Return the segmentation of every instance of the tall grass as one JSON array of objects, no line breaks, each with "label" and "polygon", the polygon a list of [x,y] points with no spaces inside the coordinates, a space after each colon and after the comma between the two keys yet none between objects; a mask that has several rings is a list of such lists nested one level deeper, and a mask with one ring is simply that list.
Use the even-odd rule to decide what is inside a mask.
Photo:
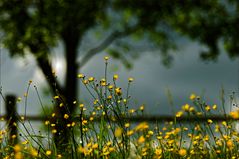
[{"label": "tall grass", "polygon": [[[48,128],[46,134],[32,134],[28,127],[26,126],[27,122],[22,117],[19,120],[22,126],[21,135],[21,142],[15,145],[8,143],[7,129],[2,128],[0,132],[0,138],[1,146],[0,157],[5,159],[12,158],[18,159],[29,158],[89,158],[101,158],[105,159],[112,158],[126,159],[131,158],[135,158],[156,159],[161,158],[172,159],[183,158],[187,159],[198,158],[231,158],[239,158],[239,135],[236,129],[236,123],[234,119],[239,119],[239,111],[232,111],[228,115],[223,107],[222,111],[225,117],[231,117],[231,120],[219,122],[209,119],[205,122],[195,121],[185,124],[181,123],[179,119],[184,116],[191,117],[206,117],[218,112],[218,105],[209,105],[200,97],[194,94],[190,94],[191,103],[183,105],[181,109],[176,112],[174,120],[160,124],[156,121],[151,124],[144,122],[134,124],[130,122],[130,117],[136,115],[141,117],[144,113],[144,105],[139,106],[138,109],[130,109],[129,106],[130,97],[129,88],[134,81],[133,77],[128,79],[128,85],[125,92],[117,85],[118,75],[114,75],[112,79],[108,79],[107,70],[109,57],[105,57],[105,71],[104,78],[97,80],[93,77],[87,77],[80,73],[78,77],[89,93],[93,100],[92,104],[85,104],[74,101],[78,106],[78,112],[74,114],[64,114],[65,119],[71,118],[75,120],[65,125],[66,129],[71,130],[71,145],[66,146],[65,151],[59,152],[56,148],[51,134],[57,133],[56,124],[51,119],[44,121],[44,125]],[[61,103],[61,99],[55,95],[54,100]],[[56,114],[54,112],[50,114],[50,118],[55,118]],[[59,107],[64,107],[65,104],[59,104]],[[31,123],[29,122],[30,127],[31,129]],[[224,104],[224,97],[222,103]],[[92,107],[92,109],[87,108]],[[9,137],[14,138],[14,136]]]}]

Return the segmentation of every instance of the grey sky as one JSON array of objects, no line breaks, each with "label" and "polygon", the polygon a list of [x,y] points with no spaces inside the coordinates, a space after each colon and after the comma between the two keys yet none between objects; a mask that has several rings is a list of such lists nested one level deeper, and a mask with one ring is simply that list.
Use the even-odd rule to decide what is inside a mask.
[{"label": "grey sky", "polygon": [[[132,61],[134,65],[133,70],[128,70],[123,67],[120,62],[110,59],[109,70],[109,76],[115,74],[119,74],[119,85],[126,89],[128,77],[134,77],[135,79],[131,88],[130,93],[132,97],[132,107],[137,107],[142,104],[146,104],[146,112],[150,114],[168,114],[172,111],[169,106],[167,96],[165,92],[169,89],[173,97],[175,107],[179,108],[184,104],[191,101],[188,100],[188,96],[193,92],[200,94],[204,92],[207,101],[211,104],[220,104],[219,93],[222,86],[224,87],[225,91],[226,99],[229,99],[229,95],[234,91],[238,94],[239,84],[239,64],[238,59],[231,61],[224,53],[220,55],[217,63],[209,62],[211,63],[206,64],[199,59],[199,52],[206,48],[204,48],[196,43],[191,42],[187,40],[182,40],[180,48],[174,56],[173,68],[168,69],[163,66],[160,61],[160,56],[151,53],[146,51],[136,60]],[[42,99],[45,99],[45,103],[51,103],[50,98],[45,98],[42,94],[41,88],[45,83],[41,73],[37,68],[33,57],[29,56],[25,59],[21,58],[10,59],[6,50],[2,49],[2,58],[1,69],[2,77],[1,82],[4,94],[13,93],[21,97],[22,97],[27,88],[28,81],[33,79],[33,82],[39,89]],[[106,54],[103,53],[91,59],[81,72],[88,76],[93,76],[97,78],[103,77],[104,71],[104,63],[103,58]],[[28,108],[27,110],[29,114],[38,114],[41,107],[33,87],[30,90],[28,101]],[[60,80],[62,76],[64,65],[62,56],[57,56],[58,53],[62,54],[62,46],[54,50],[56,59],[53,62]],[[86,91],[85,92],[83,87],[81,96],[85,102],[91,101]],[[18,111],[24,113],[24,102],[18,104]],[[1,99],[1,113],[4,112],[3,103]],[[118,68],[117,72],[114,68]]]}]

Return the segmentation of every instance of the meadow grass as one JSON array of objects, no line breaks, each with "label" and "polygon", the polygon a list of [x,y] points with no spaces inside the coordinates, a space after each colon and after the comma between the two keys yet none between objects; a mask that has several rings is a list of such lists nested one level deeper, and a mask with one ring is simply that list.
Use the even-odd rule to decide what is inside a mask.
[{"label": "meadow grass", "polygon": [[[234,159],[239,158],[239,134],[236,128],[236,121],[233,119],[239,119],[239,111],[233,111],[227,114],[224,108],[222,111],[224,116],[232,119],[225,121],[214,121],[209,118],[206,122],[194,121],[185,124],[178,120],[184,116],[191,117],[206,117],[214,114],[218,112],[218,105],[209,105],[199,96],[192,94],[190,96],[191,103],[183,105],[181,109],[176,112],[174,120],[166,122],[162,124],[156,121],[153,123],[144,122],[136,123],[132,123],[129,118],[135,115],[143,117],[145,108],[143,104],[136,109],[129,109],[130,98],[129,91],[131,85],[134,81],[133,77],[128,79],[128,86],[125,92],[117,85],[118,75],[114,75],[110,81],[107,77],[107,67],[109,58],[105,56],[105,73],[104,78],[97,80],[93,77],[86,77],[83,73],[77,76],[93,99],[92,105],[88,104],[78,103],[78,101],[73,101],[74,104],[78,105],[78,111],[74,114],[64,113],[64,120],[69,118],[76,119],[65,125],[67,129],[71,130],[71,144],[66,146],[65,150],[58,151],[52,138],[52,134],[58,133],[55,123],[51,119],[58,115],[54,112],[48,115],[51,117],[43,122],[48,131],[44,134],[32,134],[27,127],[27,123],[31,126],[30,122],[26,121],[23,117],[18,120],[22,126],[20,142],[14,145],[8,142],[9,138],[13,138],[17,136],[7,136],[8,132],[7,128],[3,127],[0,132],[0,138],[1,146],[0,157],[4,159],[15,158],[15,159],[42,158],[58,159],[59,158],[84,158],[88,159],[95,158],[99,158],[106,159],[111,158],[126,159],[130,158],[135,159],[158,159],[162,158],[167,159],[195,159],[202,158],[223,159],[227,158]],[[59,96],[52,97],[59,105],[59,107],[64,107]]]}]

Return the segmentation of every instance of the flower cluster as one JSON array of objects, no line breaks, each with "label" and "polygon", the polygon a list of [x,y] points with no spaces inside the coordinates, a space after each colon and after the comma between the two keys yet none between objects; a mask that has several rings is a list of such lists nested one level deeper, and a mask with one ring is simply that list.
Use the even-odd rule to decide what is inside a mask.
[{"label": "flower cluster", "polygon": [[[72,134],[72,145],[66,145],[65,151],[60,152],[55,148],[55,144],[49,134],[45,135],[26,134],[21,136],[21,141],[15,145],[7,142],[8,136],[7,137],[8,130],[1,129],[0,134],[0,141],[2,146],[0,152],[0,156],[5,159],[16,158],[14,159],[33,158],[52,158],[56,159],[65,158],[101,158],[105,159],[112,158],[146,158],[158,159],[163,158],[168,159],[181,158],[185,159],[198,158],[239,158],[238,152],[239,142],[239,134],[236,128],[235,120],[239,119],[239,110],[232,111],[228,114],[223,114],[227,120],[218,121],[211,118],[220,111],[218,106],[214,104],[210,105],[205,102],[200,96],[193,94],[189,95],[190,102],[182,106],[180,110],[176,112],[173,119],[162,123],[158,121],[150,123],[146,121],[138,123],[133,123],[130,119],[135,115],[142,117],[144,116],[145,105],[141,105],[136,109],[130,108],[130,100],[129,89],[134,80],[132,77],[128,78],[128,88],[125,90],[116,84],[120,77],[116,74],[109,80],[106,75],[99,80],[92,76],[88,77],[83,74],[77,76],[93,99],[92,102],[87,104],[76,101],[71,102],[79,108],[76,114],[62,113],[60,117],[65,120],[64,124],[65,128],[71,130]],[[58,124],[63,124],[55,122],[59,116],[58,112],[52,112],[44,123],[50,133],[60,135],[57,129]],[[65,109],[66,106],[60,96],[54,96],[53,98],[61,109]],[[194,118],[194,117],[207,119],[203,121],[195,120],[184,124],[182,118]],[[105,57],[106,68],[109,61],[109,57]],[[17,135],[9,137],[14,139]]]}]

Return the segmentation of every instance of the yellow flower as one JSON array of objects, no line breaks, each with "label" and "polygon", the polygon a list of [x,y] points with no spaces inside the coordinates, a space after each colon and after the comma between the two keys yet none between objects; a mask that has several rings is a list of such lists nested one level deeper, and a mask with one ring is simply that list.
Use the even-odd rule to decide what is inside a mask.
[{"label": "yellow flower", "polygon": [[116,89],[115,87],[115,91],[116,95],[120,96],[122,93],[121,88],[117,87]]},{"label": "yellow flower", "polygon": [[215,111],[217,109],[217,105],[214,104],[212,107]]},{"label": "yellow flower", "polygon": [[17,154],[16,152],[14,158],[17,159],[23,159],[23,156],[21,152],[17,152]]},{"label": "yellow flower", "polygon": [[94,149],[97,149],[98,148],[98,144],[96,143],[92,145],[93,150]]},{"label": "yellow flower", "polygon": [[109,140],[106,144],[107,146],[111,146],[112,144],[111,140],[110,142]]},{"label": "yellow flower", "polygon": [[202,116],[202,112],[197,112],[197,114],[196,112],[197,116]]},{"label": "yellow flower", "polygon": [[138,139],[138,143],[140,144],[145,142],[145,140],[144,136],[140,136]]},{"label": "yellow flower", "polygon": [[209,141],[209,136],[207,135],[204,137],[204,141]]},{"label": "yellow flower", "polygon": [[17,102],[21,102],[22,100],[21,96],[20,98],[19,96],[17,99]]},{"label": "yellow flower", "polygon": [[89,122],[87,120],[83,120],[82,123],[82,125],[85,125]]},{"label": "yellow flower", "polygon": [[84,104],[80,104],[79,107],[82,108],[84,107]]},{"label": "yellow flower", "polygon": [[54,99],[59,99],[59,96],[54,96]]},{"label": "yellow flower", "polygon": [[78,74],[78,78],[84,78],[85,77],[84,74]]},{"label": "yellow flower", "polygon": [[117,80],[118,79],[118,75],[116,73],[113,77],[113,80]]},{"label": "yellow flower", "polygon": [[106,86],[106,81],[103,77],[100,82],[101,87],[102,86]]},{"label": "yellow flower", "polygon": [[141,105],[139,109],[142,111],[144,111],[144,105]]},{"label": "yellow flower", "polygon": [[129,128],[130,124],[131,123],[125,123],[125,128]]},{"label": "yellow flower", "polygon": [[133,82],[134,79],[131,77],[129,78],[128,79],[129,82]]},{"label": "yellow flower", "polygon": [[216,150],[216,153],[219,154],[221,153],[221,150]]},{"label": "yellow flower", "polygon": [[47,150],[46,153],[47,156],[49,156],[53,153],[52,152],[51,150]]},{"label": "yellow flower", "polygon": [[196,96],[193,92],[190,96],[190,99],[193,100],[197,97]]},{"label": "yellow flower", "polygon": [[38,151],[36,149],[32,148],[30,149],[30,153],[33,157],[37,157],[38,155]]},{"label": "yellow flower", "polygon": [[136,131],[141,130],[148,129],[149,127],[148,123],[144,122],[140,123],[139,125],[137,125],[135,129]]},{"label": "yellow flower", "polygon": [[89,119],[91,121],[95,120],[93,119],[95,118],[91,116]]},{"label": "yellow flower", "polygon": [[58,130],[54,129],[52,131],[53,134],[57,133],[57,131]]},{"label": "yellow flower", "polygon": [[208,104],[205,108],[206,111],[210,111],[210,109],[211,109],[209,105]]},{"label": "yellow flower", "polygon": [[54,113],[53,112],[51,116],[54,117],[57,115]]},{"label": "yellow flower", "polygon": [[84,80],[83,82],[86,86],[87,85],[89,81],[88,80]]},{"label": "yellow flower", "polygon": [[155,153],[158,157],[159,156],[162,154],[162,149],[157,148],[155,151]]},{"label": "yellow flower", "polygon": [[67,119],[69,118],[69,115],[68,114],[64,114],[64,118]]},{"label": "yellow flower", "polygon": [[230,116],[234,119],[239,119],[239,111],[232,111],[231,113],[230,111]]},{"label": "yellow flower", "polygon": [[123,131],[122,128],[118,127],[117,129],[116,127],[115,133],[114,131],[115,137],[120,137],[121,136]]},{"label": "yellow flower", "polygon": [[15,134],[10,137],[13,139],[15,139],[17,136]]},{"label": "yellow flower", "polygon": [[105,61],[108,61],[109,59],[108,55],[107,57],[106,55],[104,58]]},{"label": "yellow flower", "polygon": [[74,127],[76,123],[74,121],[73,123],[72,121],[71,126]]},{"label": "yellow flower", "polygon": [[226,144],[229,149],[233,148],[234,144],[231,140],[228,140],[226,143]]},{"label": "yellow flower", "polygon": [[130,108],[129,113],[132,113],[132,115],[135,111],[135,109],[131,109]]},{"label": "yellow flower", "polygon": [[222,121],[222,125],[227,126],[227,122],[226,121]]},{"label": "yellow flower", "polygon": [[186,104],[182,106],[182,110],[187,111],[189,111],[190,106],[188,105],[190,104]]},{"label": "yellow flower", "polygon": [[209,119],[206,121],[210,124],[214,122],[210,119]]},{"label": "yellow flower", "polygon": [[133,130],[129,130],[128,132],[127,130],[127,136],[130,136],[134,134],[134,131]]},{"label": "yellow flower", "polygon": [[182,113],[184,112],[180,111],[176,113],[176,117],[178,118],[182,116],[184,114]]},{"label": "yellow flower", "polygon": [[113,85],[109,85],[108,88],[110,90],[112,90],[114,86]]},{"label": "yellow flower", "polygon": [[14,147],[14,151],[17,152],[21,151],[21,146],[18,144],[17,143]]},{"label": "yellow flower", "polygon": [[29,142],[30,141],[26,140],[21,143],[24,145],[25,145],[29,143]]},{"label": "yellow flower", "polygon": [[62,103],[60,103],[59,107],[63,107],[65,105]]},{"label": "yellow flower", "polygon": [[151,131],[148,131],[149,136],[150,135],[153,135],[154,133],[154,132],[150,130]]},{"label": "yellow flower", "polygon": [[94,81],[94,77],[91,77],[88,79],[89,81],[90,82]]},{"label": "yellow flower", "polygon": [[178,152],[180,156],[185,156],[187,153],[186,149],[180,149],[179,152]]},{"label": "yellow flower", "polygon": [[194,107],[190,107],[189,110],[189,112],[194,112],[195,110],[195,108]]}]

